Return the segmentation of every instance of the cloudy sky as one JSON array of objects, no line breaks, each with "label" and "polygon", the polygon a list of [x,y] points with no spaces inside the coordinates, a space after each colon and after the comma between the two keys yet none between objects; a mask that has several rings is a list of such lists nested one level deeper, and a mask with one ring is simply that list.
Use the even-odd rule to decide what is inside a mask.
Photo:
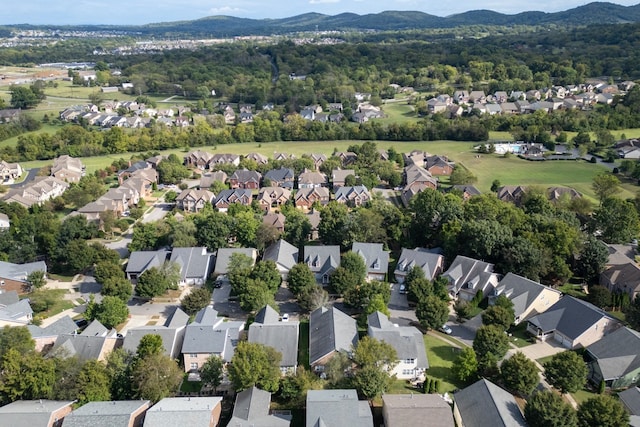
[{"label": "cloudy sky", "polygon": [[[7,0],[9,4],[0,15],[0,24],[19,24],[23,23],[60,25],[71,24],[141,24],[182,20],[190,20],[215,15],[225,15],[250,18],[283,18],[309,12],[316,12],[331,15],[347,12],[360,14],[375,13],[387,10],[419,11],[439,16],[446,16],[471,10],[486,9],[509,14],[532,10],[548,12],[555,12],[568,9],[589,3],[589,1],[571,0],[539,0],[535,2],[524,0],[459,0],[455,1],[417,0],[209,0],[25,0],[12,1]],[[637,4],[640,0],[614,0],[615,4],[628,5]]]}]

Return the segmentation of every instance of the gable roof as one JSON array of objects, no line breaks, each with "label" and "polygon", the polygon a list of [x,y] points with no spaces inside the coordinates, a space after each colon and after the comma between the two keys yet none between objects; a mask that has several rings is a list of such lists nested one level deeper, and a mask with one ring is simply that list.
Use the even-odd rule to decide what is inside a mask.
[{"label": "gable roof", "polygon": [[340,266],[340,247],[336,245],[322,245],[318,246],[304,246],[304,262],[308,264],[312,272],[319,274],[326,274]]},{"label": "gable roof", "polygon": [[620,378],[640,368],[640,332],[635,331],[626,327],[622,327],[606,335],[599,340],[587,347],[587,351],[595,357],[605,380],[615,379]]},{"label": "gable roof", "polygon": [[373,427],[373,417],[368,401],[359,401],[356,391],[352,389],[334,390],[309,390],[307,394],[307,414],[306,427],[318,427],[322,426],[329,427],[347,426],[352,427]]},{"label": "gable roof", "polygon": [[156,251],[135,251],[131,253],[125,271],[128,273],[141,273],[152,267],[159,267],[163,265],[167,258],[169,252],[165,250],[160,250]]},{"label": "gable roof", "polygon": [[355,176],[355,170],[351,169],[336,169],[332,171],[332,182],[344,182],[347,176],[351,175]]},{"label": "gable roof", "polygon": [[490,280],[491,276],[494,276],[493,269],[493,264],[463,256],[457,255],[448,270],[441,275],[450,279],[450,287],[453,292],[457,293],[466,285],[470,283],[475,285]]},{"label": "gable roof", "polygon": [[221,405],[222,397],[175,397],[171,398],[164,398],[158,402],[145,413],[144,427],[171,427],[182,425],[192,427],[208,427],[211,425],[212,413],[217,405]]},{"label": "gable roof", "polygon": [[47,267],[45,261],[31,262],[33,263],[16,264],[4,261],[0,261],[0,277],[24,282],[29,274],[35,271],[40,271],[47,272]]},{"label": "gable roof", "polygon": [[249,327],[248,341],[258,343],[272,347],[283,355],[279,365],[282,367],[295,367],[298,363],[298,349],[299,321],[294,321],[280,322],[277,316],[274,320],[273,315],[269,310],[276,312],[268,306],[263,309],[266,315],[257,316],[255,321]]},{"label": "gable roof", "polygon": [[217,196],[214,203],[216,206],[221,203],[235,203],[239,201],[246,200],[246,204],[250,204],[252,200],[252,194],[251,190],[247,189],[242,189],[238,188],[236,189],[226,189],[221,191]]},{"label": "gable roof", "polygon": [[265,173],[264,177],[272,181],[281,182],[289,180],[291,182],[294,178],[294,171],[289,168],[281,167],[278,169],[271,169]]},{"label": "gable roof", "polygon": [[382,243],[371,243],[353,242],[352,247],[352,251],[356,253],[363,258],[367,269],[367,273],[387,274],[389,261],[389,252],[384,250]]},{"label": "gable roof", "polygon": [[298,248],[294,246],[282,239],[281,239],[268,247],[265,251],[263,258],[263,260],[269,260],[273,261],[278,265],[282,266],[288,270],[290,270],[298,261]]},{"label": "gable roof", "polygon": [[28,299],[24,299],[17,302],[6,305],[0,306],[0,321],[3,321],[19,323],[24,323],[25,325],[30,322],[30,319],[33,313]]},{"label": "gable roof", "polygon": [[206,247],[191,247],[183,248],[179,247],[173,249],[171,254],[170,261],[177,263],[180,267],[181,280],[184,281],[189,278],[202,278],[207,276],[209,271],[212,253],[208,253]]},{"label": "gable roof", "polygon": [[513,396],[509,393],[486,379],[481,379],[475,383],[455,393],[454,396],[455,403],[459,411],[465,427],[484,427],[488,426],[497,427],[526,427],[527,424]]},{"label": "gable roof", "polygon": [[619,398],[623,404],[627,409],[631,415],[640,415],[640,389],[636,386],[628,389],[622,392],[618,393]]},{"label": "gable roof", "polygon": [[358,341],[357,325],[355,320],[343,312],[334,307],[329,309],[321,307],[310,314],[309,337],[309,360],[311,365],[316,363],[325,356],[335,351],[342,351],[351,352]]},{"label": "gable roof", "polygon": [[640,267],[633,261],[622,264],[609,265],[611,266],[601,273],[601,277],[605,278],[619,289],[623,289],[627,292],[635,292],[640,291]]},{"label": "gable roof", "polygon": [[190,317],[178,307],[177,307],[173,314],[170,315],[164,325],[147,325],[134,328],[128,330],[124,339],[123,346],[125,350],[135,353],[142,338],[147,335],[151,334],[160,336],[162,340],[164,354],[170,357],[175,358],[179,354],[182,347],[184,336],[184,332]]},{"label": "gable roof", "polygon": [[365,186],[361,185],[355,186],[343,186],[338,188],[335,192],[335,201],[344,200],[351,200],[357,197],[362,196],[366,196],[366,198],[370,198],[370,194],[368,190]]},{"label": "gable roof", "polygon": [[27,325],[32,337],[33,338],[54,337],[63,334],[70,334],[77,330],[78,328],[74,321],[69,316],[65,316],[52,323],[45,327],[42,327],[34,325]]},{"label": "gable roof", "polygon": [[385,427],[393,427],[416,426],[423,425],[427,419],[429,427],[454,427],[454,420],[451,408],[447,402],[441,397],[435,394],[415,394],[386,394],[382,395],[383,406],[384,408],[383,413],[385,417]]},{"label": "gable roof", "polygon": [[146,400],[126,400],[128,401],[90,402],[73,411],[64,418],[64,427],[85,427],[89,426],[96,427],[128,427],[133,414],[141,409],[147,409],[150,405],[150,401]]},{"label": "gable roof", "polygon": [[391,323],[386,315],[378,311],[368,316],[368,335],[380,341],[383,341],[390,345],[396,350],[398,360],[416,359],[416,368],[428,369],[429,365],[424,342],[423,334],[417,328],[410,326],[398,326]]},{"label": "gable roof", "polygon": [[182,350],[182,354],[196,354],[200,353],[211,354],[218,354],[228,363],[233,356],[240,332],[244,327],[244,321],[230,321],[226,322],[224,318],[218,317],[217,313],[210,305],[199,311],[196,315],[194,322],[188,325],[186,329]]},{"label": "gable roof", "polygon": [[565,295],[545,312],[532,317],[528,321],[545,333],[557,331],[569,338],[573,340],[580,336],[602,318],[613,319],[602,310],[591,304],[568,295]]},{"label": "gable roof", "polygon": [[269,415],[269,411],[271,398],[271,393],[259,389],[254,386],[237,394],[232,417],[228,425],[235,427],[289,427],[290,423],[289,421],[274,415]]},{"label": "gable roof", "polygon": [[256,171],[252,171],[245,169],[238,169],[228,178],[231,180],[236,180],[242,183],[250,182],[254,182],[259,183],[262,177],[260,173]]},{"label": "gable roof", "polygon": [[424,271],[426,279],[433,280],[438,272],[438,267],[442,265],[444,257],[440,254],[432,252],[424,248],[419,248],[411,249],[403,248],[396,266],[396,272],[404,272],[408,273],[415,266],[419,267]]},{"label": "gable roof", "polygon": [[226,274],[228,270],[232,254],[237,253],[243,254],[251,258],[255,262],[257,258],[257,250],[253,248],[219,248],[216,253],[215,265],[214,274]]},{"label": "gable roof", "polygon": [[0,413],[1,425],[15,427],[36,427],[47,426],[55,421],[52,417],[53,413],[73,404],[75,401],[60,401],[41,399],[39,400],[18,400],[4,406],[0,407]]},{"label": "gable roof", "polygon": [[554,289],[520,276],[509,272],[498,284],[495,290],[495,296],[503,295],[513,302],[514,306],[514,311],[516,318],[523,314],[532,303],[539,297],[542,292],[546,290],[560,294],[562,293]]}]

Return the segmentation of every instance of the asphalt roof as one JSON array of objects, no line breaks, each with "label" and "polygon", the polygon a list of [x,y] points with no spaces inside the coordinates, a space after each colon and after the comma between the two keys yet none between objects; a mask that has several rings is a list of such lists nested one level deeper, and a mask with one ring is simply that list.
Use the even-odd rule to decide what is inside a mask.
[{"label": "asphalt roof", "polygon": [[214,273],[219,274],[226,274],[228,271],[230,259],[232,254],[236,253],[240,253],[250,257],[255,261],[257,257],[257,250],[253,248],[219,248],[217,251],[216,256]]},{"label": "asphalt roof", "polygon": [[356,320],[334,307],[329,309],[321,307],[310,314],[309,339],[309,360],[312,365],[325,356],[335,351],[342,351],[351,352],[353,348],[357,345],[358,339]]},{"label": "asphalt roof", "polygon": [[429,420],[427,425],[430,427],[454,427],[454,421],[452,411],[450,405],[443,398],[436,394],[413,394],[386,394],[382,395],[383,407],[383,413],[385,416],[385,427],[394,427],[417,426],[425,424],[425,420]]},{"label": "asphalt roof", "polygon": [[276,312],[267,305],[266,308],[260,311],[266,315],[257,314],[256,321],[249,326],[248,341],[261,344],[272,347],[282,354],[282,358],[280,364],[281,367],[286,367],[297,366],[298,362],[297,358],[298,352],[299,321],[291,321],[283,322],[278,320],[278,317],[274,317],[271,311]]},{"label": "asphalt roof", "polygon": [[9,427],[33,427],[48,426],[51,420],[51,416],[54,412],[59,410],[74,403],[74,401],[58,401],[42,399],[40,400],[18,400],[4,406],[0,407],[0,425]]},{"label": "asphalt roof", "polygon": [[384,250],[382,243],[373,243],[353,242],[352,247],[352,251],[358,254],[364,259],[368,274],[369,273],[377,273],[386,274],[388,270],[389,258],[389,252]]},{"label": "asphalt roof", "polygon": [[304,246],[304,262],[308,264],[312,272],[319,274],[324,274],[330,272],[340,266],[340,247],[336,245],[321,245],[319,246]]},{"label": "asphalt roof", "polygon": [[126,401],[90,402],[73,411],[65,417],[63,427],[128,427],[132,413],[150,405],[150,401],[146,400],[130,400]]},{"label": "asphalt roof", "polygon": [[515,316],[518,317],[536,300],[543,291],[548,290],[560,294],[560,292],[539,283],[509,272],[497,285],[496,290],[499,294],[504,294],[507,298],[513,302]]},{"label": "asphalt roof", "polygon": [[74,321],[68,316],[65,316],[52,323],[46,327],[41,327],[34,325],[27,325],[32,337],[35,338],[47,337],[56,336],[63,334],[70,334],[77,330],[78,328]]},{"label": "asphalt roof", "polygon": [[212,414],[215,407],[221,404],[222,397],[175,397],[162,399],[147,411],[145,415],[144,427],[173,427],[181,425],[191,427],[209,427],[211,422]]},{"label": "asphalt roof", "polygon": [[135,273],[142,272],[152,267],[161,267],[166,260],[169,252],[165,250],[161,250],[157,251],[135,251],[131,253],[127,265],[126,270],[127,274],[131,272]]},{"label": "asphalt roof", "polygon": [[396,351],[399,360],[410,359],[416,359],[416,366],[419,368],[428,369],[429,365],[423,335],[417,328],[410,326],[399,326],[395,325],[388,320],[387,316],[380,312],[376,312],[368,316],[369,325],[368,332],[369,336],[378,340],[383,341],[392,346]]},{"label": "asphalt roof", "polygon": [[307,412],[306,427],[324,426],[329,427],[340,427],[344,426],[355,427],[373,427],[373,416],[368,402],[359,400],[355,389],[335,389],[333,390],[309,390],[307,394]]},{"label": "asphalt roof", "polygon": [[587,351],[591,353],[596,359],[605,380],[620,378],[640,368],[640,332],[635,331],[626,327],[622,327],[606,335],[599,340],[587,347]]},{"label": "asphalt roof", "polygon": [[509,393],[496,385],[485,379],[481,379],[475,383],[455,393],[454,396],[455,404],[459,411],[465,427],[526,427],[527,424],[513,396]]},{"label": "asphalt roof", "polygon": [[299,249],[282,239],[281,239],[268,247],[265,251],[263,256],[263,260],[269,260],[273,261],[278,265],[282,266],[288,270],[290,270],[298,261],[298,250]]},{"label": "asphalt roof", "polygon": [[284,419],[273,415],[269,415],[269,411],[271,399],[271,393],[252,387],[237,394],[234,406],[233,416],[228,425],[234,427],[289,427],[290,422]]},{"label": "asphalt roof", "polygon": [[619,398],[623,404],[628,410],[631,415],[640,415],[640,388],[636,387],[632,387],[622,392],[618,393]]},{"label": "asphalt roof", "polygon": [[425,249],[420,248],[412,249],[403,248],[396,267],[396,272],[403,272],[407,273],[415,266],[420,267],[424,272],[427,279],[432,280],[438,272],[437,270],[438,266],[442,266],[442,262],[443,256],[440,254],[429,252]]},{"label": "asphalt roof", "polygon": [[212,254],[207,251],[206,247],[189,247],[185,248],[173,248],[170,259],[171,262],[176,262],[180,267],[181,280],[184,281],[190,278],[206,278],[209,272]]},{"label": "asphalt roof", "polygon": [[591,304],[573,297],[568,295],[564,296],[546,311],[527,320],[541,330],[546,333],[554,331],[558,331],[570,339],[574,340],[580,336],[602,318],[612,319],[602,310]]},{"label": "asphalt roof", "polygon": [[0,277],[5,278],[22,281],[26,280],[27,276],[31,273],[35,271],[42,271],[47,272],[47,267],[45,261],[39,261],[30,263],[20,264],[16,264],[3,261],[0,261]]}]

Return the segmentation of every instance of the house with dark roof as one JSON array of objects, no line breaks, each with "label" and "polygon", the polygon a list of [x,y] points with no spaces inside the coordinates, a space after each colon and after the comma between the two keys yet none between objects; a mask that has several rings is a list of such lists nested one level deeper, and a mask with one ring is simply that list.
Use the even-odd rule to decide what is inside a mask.
[{"label": "house with dark roof", "polygon": [[278,232],[283,233],[285,229],[286,217],[282,213],[276,212],[267,212],[262,218],[264,224],[269,226],[273,226]]},{"label": "house with dark roof", "polygon": [[500,281],[489,296],[489,303],[492,304],[498,297],[502,295],[509,299],[513,304],[516,325],[532,316],[544,312],[557,302],[562,296],[561,292],[549,287],[509,272]]},{"label": "house with dark roof", "polygon": [[429,427],[453,427],[455,426],[451,408],[443,398],[436,394],[382,394],[382,400],[383,404],[382,411],[385,427],[399,427],[424,425],[426,421]]},{"label": "house with dark roof", "polygon": [[311,158],[314,163],[315,169],[319,170],[323,163],[327,160],[327,156],[324,154],[313,153],[309,154],[309,158]]},{"label": "house with dark roof", "polygon": [[178,307],[177,307],[173,313],[168,317],[164,325],[145,325],[129,329],[124,338],[123,348],[128,351],[135,353],[143,337],[147,335],[157,335],[161,337],[163,348],[163,353],[174,360],[180,356],[187,325],[190,317]]},{"label": "house with dark roof", "polygon": [[207,189],[211,188],[214,182],[220,182],[224,184],[228,180],[228,175],[223,171],[214,171],[201,175],[201,176],[199,185],[200,189]]},{"label": "house with dark roof", "polygon": [[568,187],[550,187],[547,191],[548,198],[553,202],[557,202],[565,199],[569,201],[574,199],[582,197],[581,193],[572,188]]},{"label": "house with dark roof", "polygon": [[588,362],[589,370],[589,379],[596,387],[604,380],[607,387],[618,389],[637,385],[640,381],[640,333],[626,327],[622,327],[606,335],[586,348],[585,357]]},{"label": "house with dark roof", "polygon": [[227,319],[218,316],[218,312],[210,306],[204,308],[197,313],[193,322],[187,326],[182,348],[182,352],[185,372],[197,372],[203,365],[209,357],[213,355],[221,357],[227,364],[232,358],[239,339],[240,331],[244,330],[244,321],[226,321]]},{"label": "house with dark roof", "polygon": [[383,341],[391,346],[396,350],[398,358],[397,362],[390,374],[395,376],[399,379],[409,379],[421,377],[429,367],[424,340],[422,332],[412,326],[399,326],[390,322],[389,318],[381,312],[377,311],[368,316],[368,335],[373,338],[379,341]]},{"label": "house with dark roof", "polygon": [[125,271],[128,280],[129,280],[135,285],[140,275],[150,268],[154,267],[159,268],[165,263],[170,252],[165,250],[160,250],[156,251],[135,251],[131,253]]},{"label": "house with dark roof", "polygon": [[272,347],[282,355],[280,363],[280,370],[283,375],[290,374],[294,374],[298,365],[298,348],[299,322],[290,320],[286,321],[281,320],[277,312],[271,307],[267,305],[258,312],[254,321],[249,327],[248,338],[248,342],[257,343]]},{"label": "house with dark roof", "polygon": [[503,186],[497,189],[497,198],[503,201],[510,202],[519,205],[521,202],[522,198],[527,191],[527,187],[521,186]]},{"label": "house with dark roof", "polygon": [[329,284],[330,276],[332,272],[340,266],[340,247],[336,245],[322,245],[318,246],[304,246],[304,257],[303,262],[306,263],[314,274],[318,283],[325,285]]},{"label": "house with dark roof", "polygon": [[325,364],[338,352],[344,352],[351,354],[358,342],[358,337],[357,324],[356,320],[334,307],[330,308],[321,307],[311,313],[309,323],[309,361],[312,368],[317,371],[322,371]]},{"label": "house with dark roof", "polygon": [[458,426],[471,427],[528,427],[526,422],[513,395],[484,378],[475,383],[455,393],[454,398],[453,416]]},{"label": "house with dark roof", "polygon": [[299,249],[282,239],[281,239],[268,247],[265,251],[263,256],[263,260],[270,260],[274,262],[283,280],[287,281],[288,274],[292,267],[298,263]]},{"label": "house with dark roof", "polygon": [[451,192],[457,191],[461,193],[463,200],[467,200],[472,197],[477,196],[482,194],[479,189],[472,185],[453,185],[448,191]]},{"label": "house with dark roof", "polygon": [[178,284],[181,286],[190,285],[196,285],[200,286],[204,285],[210,274],[213,254],[208,252],[206,247],[177,247],[172,249],[170,261],[176,263],[180,268],[180,280]]},{"label": "house with dark roof", "polygon": [[76,357],[82,361],[95,360],[104,361],[108,354],[121,344],[121,340],[118,336],[116,329],[108,329],[95,319],[79,334],[73,333],[59,335],[49,354],[53,356],[64,357]]},{"label": "house with dark roof", "polygon": [[438,185],[438,180],[427,170],[419,164],[412,164],[406,167],[405,166],[403,173],[404,181],[406,185],[405,190],[409,187],[410,188],[416,186],[423,186],[429,188],[436,189]]},{"label": "house with dark roof", "polygon": [[293,169],[282,167],[278,169],[273,169],[266,172],[263,179],[268,179],[271,183],[270,185],[274,187],[279,187],[286,188],[290,190],[293,189],[294,185],[295,175]]},{"label": "house with dark roof", "polygon": [[471,301],[478,292],[482,292],[484,297],[488,296],[499,282],[499,276],[493,272],[494,265],[486,262],[459,255],[442,275],[449,282],[448,289],[449,295],[454,299],[459,298],[466,301]]},{"label": "house with dark roof", "polygon": [[371,200],[371,196],[368,190],[365,186],[361,185],[355,186],[342,186],[335,190],[335,201],[339,203],[345,204],[351,207],[361,206],[365,204]]},{"label": "house with dark roof", "polygon": [[280,414],[272,414],[270,410],[271,397],[271,393],[259,389],[254,386],[237,394],[231,419],[227,425],[231,427],[290,427],[291,418]]},{"label": "house with dark roof", "polygon": [[455,165],[446,158],[446,157],[435,155],[431,156],[425,157],[425,168],[431,175],[436,176],[447,176],[452,174]]},{"label": "house with dark roof", "polygon": [[68,316],[65,316],[44,327],[30,324],[27,327],[35,344],[35,350],[40,351],[47,350],[52,347],[60,335],[75,333],[78,327],[72,319]]},{"label": "house with dark roof", "polygon": [[373,415],[368,401],[359,401],[356,390],[350,389],[335,389],[333,390],[308,390],[307,395],[306,406],[307,412],[306,423],[306,427],[373,427]]},{"label": "house with dark roof", "polygon": [[66,416],[64,420],[64,427],[142,427],[143,425],[145,414],[151,405],[151,402],[147,400],[129,400],[127,401],[99,401],[90,402],[76,409]]},{"label": "house with dark roof", "polygon": [[220,421],[222,397],[197,397],[171,397],[162,399],[147,411],[144,420],[144,427],[173,427],[181,425],[191,427],[216,427]]},{"label": "house with dark roof", "polygon": [[599,283],[614,293],[626,293],[629,297],[630,301],[633,301],[640,292],[640,266],[633,260],[629,260],[628,262],[620,264],[609,265],[600,275]]},{"label": "house with dark roof", "polygon": [[422,269],[427,279],[431,281],[435,279],[442,271],[444,266],[444,256],[438,253],[429,250],[425,248],[419,248],[411,249],[403,248],[394,272],[394,276],[397,283],[404,283],[407,274],[416,266]]},{"label": "house with dark roof", "polygon": [[640,388],[636,387],[631,387],[624,391],[618,393],[618,397],[620,401],[631,416],[631,421],[630,425],[634,427],[638,425],[637,422],[640,421]]},{"label": "house with dark roof", "polygon": [[294,200],[295,207],[300,209],[307,210],[311,209],[316,202],[322,206],[324,206],[329,203],[330,199],[330,194],[328,188],[324,187],[316,187],[312,188],[301,188],[295,193]]},{"label": "house with dark roof", "polygon": [[364,261],[367,270],[366,273],[366,280],[370,281],[374,280],[379,281],[385,281],[387,275],[389,260],[389,251],[385,251],[382,243],[371,243],[353,242],[352,247],[352,251],[360,256]]},{"label": "house with dark roof", "polygon": [[249,153],[244,157],[247,159],[255,161],[258,165],[264,165],[268,164],[269,160],[268,157],[260,153],[254,152],[250,153]]},{"label": "house with dark roof", "polygon": [[574,349],[588,346],[601,339],[609,332],[617,328],[621,325],[603,310],[585,301],[566,295],[543,313],[534,316],[528,319],[527,331],[542,341],[551,338],[568,349]]},{"label": "house with dark roof", "polygon": [[37,400],[17,400],[0,408],[0,425],[9,427],[61,427],[64,419],[72,411],[75,401],[58,401],[52,400],[41,399]]},{"label": "house with dark roof", "polygon": [[239,169],[229,176],[229,181],[231,189],[256,189],[260,188],[260,184],[262,176],[259,172],[255,171],[250,171],[246,169]]},{"label": "house with dark roof", "polygon": [[236,154],[224,153],[217,153],[212,156],[207,165],[210,169],[214,170],[219,165],[230,165],[239,166],[240,162],[240,156]]},{"label": "house with dark roof", "polygon": [[7,326],[24,326],[30,324],[33,319],[33,311],[27,298],[20,300],[16,291],[10,291],[0,294],[0,327]]},{"label": "house with dark roof", "polygon": [[237,189],[226,189],[221,191],[217,196],[215,200],[214,205],[220,212],[227,212],[227,211],[231,204],[238,203],[246,206],[250,206],[253,199],[251,190],[247,189]]},{"label": "house with dark roof", "polygon": [[213,275],[217,277],[217,276],[228,273],[229,263],[233,254],[236,253],[244,254],[252,259],[254,263],[257,259],[258,252],[257,249],[251,248],[219,248],[216,253],[215,264]]}]

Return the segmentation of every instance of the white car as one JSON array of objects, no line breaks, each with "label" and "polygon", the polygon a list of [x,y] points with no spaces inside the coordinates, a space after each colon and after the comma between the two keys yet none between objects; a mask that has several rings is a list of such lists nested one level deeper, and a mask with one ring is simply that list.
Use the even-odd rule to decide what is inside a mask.
[{"label": "white car", "polygon": [[282,322],[288,322],[289,320],[289,315],[288,313],[284,313],[282,316]]},{"label": "white car", "polygon": [[446,325],[442,325],[442,328],[441,326],[440,331],[448,335],[450,335],[452,334],[452,330],[449,326],[445,324]]}]

